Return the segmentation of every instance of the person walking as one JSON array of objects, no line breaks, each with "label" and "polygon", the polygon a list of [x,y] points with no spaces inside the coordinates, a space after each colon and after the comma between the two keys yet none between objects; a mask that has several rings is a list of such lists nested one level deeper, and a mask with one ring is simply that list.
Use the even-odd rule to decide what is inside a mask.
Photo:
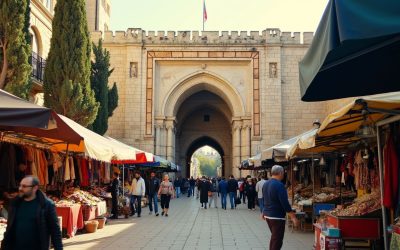
[{"label": "person walking", "polygon": [[270,246],[269,250],[280,250],[283,244],[283,241],[285,229],[285,220],[286,214],[288,214],[296,227],[298,225],[298,221],[289,203],[288,198],[287,192],[282,181],[284,177],[284,170],[282,166],[278,165],[274,165],[271,170],[272,178],[264,183],[262,191],[264,202],[264,208],[262,216],[266,221],[271,232]]},{"label": "person walking", "polygon": [[209,209],[214,201],[214,207],[217,208],[217,204],[218,188],[217,182],[215,178],[214,177],[211,181],[210,189],[211,193],[211,197],[209,197],[210,201],[209,202]]},{"label": "person walking", "polygon": [[228,185],[227,180],[226,182],[225,177],[223,177],[221,181],[218,184],[218,191],[221,197],[221,203],[222,209],[224,209],[226,210],[227,201]]},{"label": "person walking", "polygon": [[113,179],[112,184],[110,189],[111,193],[112,201],[112,206],[111,215],[112,213],[111,219],[118,219],[118,204],[119,188],[120,184],[119,179],[119,174],[116,172],[114,172],[113,175]]},{"label": "person walking", "polygon": [[264,208],[263,194],[262,191],[263,186],[266,181],[267,178],[265,174],[262,179],[256,183],[256,189],[258,201],[259,206],[260,210],[260,213],[262,213]]},{"label": "person walking", "polygon": [[200,191],[200,185],[201,181],[199,177],[196,179],[196,185],[195,183],[197,191],[196,192],[196,199],[199,199]]},{"label": "person walking", "polygon": [[248,209],[251,210],[255,210],[255,206],[256,190],[256,186],[252,179],[248,179],[247,184],[246,186],[245,184],[246,189],[245,192],[247,196],[248,205]]},{"label": "person walking", "polygon": [[235,179],[233,175],[230,175],[230,180],[229,178],[227,185],[228,183],[228,189],[229,197],[230,201],[231,209],[234,209],[236,207],[235,203],[235,199],[237,195],[238,186],[238,182]]},{"label": "person walking", "polygon": [[135,177],[132,181],[131,192],[131,197],[130,201],[131,211],[132,211],[131,216],[135,215],[135,203],[136,205],[137,217],[141,217],[141,199],[145,194],[146,189],[144,180],[141,176],[140,172],[138,171],[136,172],[135,173]]},{"label": "person walking", "polygon": [[200,202],[202,206],[202,208],[207,209],[208,198],[209,194],[208,192],[211,191],[211,185],[209,181],[203,176],[201,180],[199,185],[200,195]]},{"label": "person walking", "polygon": [[161,215],[164,216],[168,217],[168,213],[170,201],[171,197],[172,199],[174,195],[174,189],[173,184],[169,181],[169,177],[168,175],[164,175],[164,178],[161,184],[159,189],[158,194],[161,198],[161,206],[162,210],[163,210]]},{"label": "person walking", "polygon": [[157,178],[156,177],[155,172],[151,172],[150,177],[148,184],[148,194],[149,210],[150,210],[149,214],[151,215],[153,211],[153,202],[154,204],[154,208],[155,216],[159,216],[158,209],[158,192],[160,185],[160,180]]},{"label": "person walking", "polygon": [[246,204],[246,198],[245,189],[246,181],[242,178],[241,177],[238,181],[239,192],[240,196],[239,197],[241,201],[243,198],[243,204]]},{"label": "person walking", "polygon": [[176,198],[179,198],[179,196],[181,192],[181,179],[180,181],[179,177],[176,177],[175,181],[174,182],[174,186],[176,194]]},{"label": "person walking", "polygon": [[1,250],[24,250],[28,249],[35,250],[46,250],[50,249],[50,242],[52,243],[55,250],[62,250],[63,248],[61,232],[59,222],[57,217],[55,205],[51,200],[47,198],[45,194],[39,190],[39,181],[37,177],[33,176],[26,176],[21,181],[19,187],[19,195],[10,205],[6,231],[4,234],[4,238],[1,243]]},{"label": "person walking", "polygon": [[193,196],[194,196],[195,187],[196,183],[195,179],[193,177],[192,175],[189,181],[190,186],[189,188],[188,197]]}]

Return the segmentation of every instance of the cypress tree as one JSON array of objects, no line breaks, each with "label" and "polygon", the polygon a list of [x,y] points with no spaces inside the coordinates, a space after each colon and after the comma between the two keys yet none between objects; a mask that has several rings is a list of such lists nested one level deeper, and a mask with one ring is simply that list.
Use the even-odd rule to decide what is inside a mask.
[{"label": "cypress tree", "polygon": [[46,63],[44,78],[44,94],[45,106],[52,108],[57,112],[70,118],[84,126],[92,124],[97,114],[99,105],[95,100],[94,93],[90,86],[90,63],[91,45],[89,39],[89,33],[87,24],[85,4],[85,0],[58,0],[54,12],[54,16],[52,26],[52,36],[50,49]]},{"label": "cypress tree", "polygon": [[118,103],[118,94],[116,84],[110,89],[108,87],[108,78],[113,73],[113,69],[110,70],[110,52],[103,48],[101,39],[100,38],[98,45],[93,44],[94,62],[92,62],[91,77],[91,86],[95,94],[96,99],[100,104],[99,110],[96,118],[91,127],[92,130],[101,135],[105,134],[108,128],[108,119],[112,114],[113,110],[117,107]]},{"label": "cypress tree", "polygon": [[0,88],[12,93],[24,99],[28,99],[29,93],[29,87],[26,86],[32,69],[28,61],[28,59],[31,53],[31,48],[26,38],[26,33],[24,33],[24,26],[27,22],[25,17],[27,10],[29,0],[1,0],[0,3]]}]

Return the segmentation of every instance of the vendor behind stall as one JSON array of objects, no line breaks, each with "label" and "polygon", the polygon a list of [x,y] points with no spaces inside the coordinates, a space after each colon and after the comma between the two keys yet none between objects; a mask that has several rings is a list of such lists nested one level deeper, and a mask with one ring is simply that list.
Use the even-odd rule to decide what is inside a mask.
[{"label": "vendor behind stall", "polygon": [[111,219],[118,219],[118,203],[119,185],[119,174],[116,172],[114,172],[113,176],[114,178],[112,182],[111,189],[110,189],[112,197],[112,209],[111,213],[112,213]]}]

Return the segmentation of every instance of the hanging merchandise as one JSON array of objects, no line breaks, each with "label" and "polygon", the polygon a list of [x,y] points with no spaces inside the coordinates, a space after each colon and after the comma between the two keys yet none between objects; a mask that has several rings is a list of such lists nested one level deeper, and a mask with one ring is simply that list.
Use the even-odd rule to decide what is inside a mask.
[{"label": "hanging merchandise", "polygon": [[384,190],[383,205],[388,208],[394,209],[397,204],[398,176],[398,169],[399,165],[398,158],[395,148],[392,135],[391,136],[391,132],[387,137],[386,144],[383,150],[384,166]]}]

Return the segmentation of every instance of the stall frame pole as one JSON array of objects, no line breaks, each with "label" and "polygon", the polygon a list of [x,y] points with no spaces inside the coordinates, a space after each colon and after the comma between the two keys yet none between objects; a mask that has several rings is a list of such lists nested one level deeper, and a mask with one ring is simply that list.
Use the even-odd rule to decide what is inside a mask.
[{"label": "stall frame pole", "polygon": [[379,169],[380,189],[381,202],[382,208],[381,206],[382,212],[382,223],[383,227],[384,245],[384,249],[387,250],[389,249],[388,240],[387,229],[386,231],[387,226],[386,219],[387,221],[387,216],[385,207],[383,205],[383,194],[384,190],[383,181],[383,164],[382,160],[383,160],[382,156],[381,139],[380,133],[381,129],[380,128],[385,125],[391,123],[395,122],[400,120],[400,115],[398,115],[381,121],[376,123],[376,128],[378,151],[378,165]]}]

